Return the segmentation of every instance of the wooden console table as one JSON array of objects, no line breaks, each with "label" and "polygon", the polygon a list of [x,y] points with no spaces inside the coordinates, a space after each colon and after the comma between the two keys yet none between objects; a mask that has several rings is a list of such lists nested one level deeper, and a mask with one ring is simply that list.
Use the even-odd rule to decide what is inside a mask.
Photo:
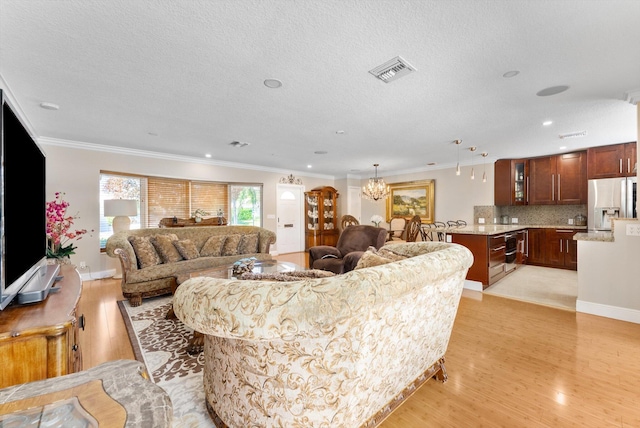
[{"label": "wooden console table", "polygon": [[84,328],[84,316],[77,317],[77,307],[81,295],[82,283],[79,273],[74,266],[64,264],[59,272],[64,278],[54,284],[58,291],[51,291],[44,301],[26,305],[9,306],[0,313],[0,360],[2,367],[0,374],[0,388],[64,375],[82,370],[82,356],[78,341],[79,327]]}]

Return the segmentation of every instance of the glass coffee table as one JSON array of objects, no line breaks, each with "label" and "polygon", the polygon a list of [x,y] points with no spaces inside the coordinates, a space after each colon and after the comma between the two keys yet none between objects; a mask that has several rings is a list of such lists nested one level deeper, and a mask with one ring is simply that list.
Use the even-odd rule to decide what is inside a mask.
[{"label": "glass coffee table", "polygon": [[[224,279],[237,279],[241,274],[234,273],[233,264],[193,271],[187,274],[177,277],[177,286],[188,279],[200,277],[208,277]],[[251,272],[255,274],[266,273],[283,273],[295,271],[305,270],[305,268],[294,263],[274,260],[262,260],[255,261]],[[192,337],[189,341],[187,348],[187,352],[192,355],[202,352],[204,344],[204,337],[202,333],[194,331]],[[176,318],[172,308],[165,318],[172,319]]]}]

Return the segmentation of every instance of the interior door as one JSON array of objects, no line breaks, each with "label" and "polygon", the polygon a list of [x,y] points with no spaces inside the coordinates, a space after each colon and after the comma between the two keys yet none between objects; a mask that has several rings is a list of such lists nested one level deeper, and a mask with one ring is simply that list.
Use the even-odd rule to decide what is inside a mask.
[{"label": "interior door", "polygon": [[304,251],[304,238],[302,226],[303,220],[303,205],[304,187],[299,185],[277,184],[277,236],[276,247],[279,254],[281,254]]},{"label": "interior door", "polygon": [[362,224],[361,213],[361,191],[360,187],[354,186],[348,186],[348,205],[347,212],[344,214],[349,214],[353,216]]}]

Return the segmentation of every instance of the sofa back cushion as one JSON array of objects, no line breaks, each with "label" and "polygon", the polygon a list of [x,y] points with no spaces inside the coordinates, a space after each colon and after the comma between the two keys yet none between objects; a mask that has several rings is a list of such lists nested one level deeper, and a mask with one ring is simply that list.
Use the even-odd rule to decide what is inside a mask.
[{"label": "sofa back cushion", "polygon": [[155,235],[150,239],[157,253],[160,257],[163,263],[171,263],[179,261],[183,259],[183,257],[174,245],[174,242],[178,240],[177,235],[173,234],[163,234],[161,235]]},{"label": "sofa back cushion", "polygon": [[150,237],[144,236],[129,236],[128,239],[134,250],[138,262],[138,266],[140,269],[153,266],[163,263],[159,255],[158,255],[154,246],[150,241]]},{"label": "sofa back cushion", "polygon": [[184,260],[191,260],[200,257],[200,254],[195,244],[190,240],[187,239],[183,240],[177,240],[173,241],[173,244]]},{"label": "sofa back cushion", "polygon": [[241,236],[241,238],[238,249],[238,254],[253,254],[258,252],[258,239],[259,237],[257,233],[255,234],[246,234]]},{"label": "sofa back cushion", "polygon": [[222,256],[232,256],[240,254],[238,251],[240,242],[243,235],[237,234],[228,235],[223,246],[222,251]]},{"label": "sofa back cushion", "polygon": [[227,235],[211,235],[200,250],[200,256],[205,257],[218,257],[222,255],[222,249],[224,244],[227,239]]}]

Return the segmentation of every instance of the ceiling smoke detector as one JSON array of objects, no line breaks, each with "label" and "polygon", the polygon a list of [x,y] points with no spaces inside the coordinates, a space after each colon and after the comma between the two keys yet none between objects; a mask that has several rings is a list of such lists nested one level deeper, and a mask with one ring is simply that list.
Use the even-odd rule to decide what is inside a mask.
[{"label": "ceiling smoke detector", "polygon": [[587,135],[587,131],[586,130],[584,131],[575,132],[564,134],[560,134],[559,137],[561,139],[572,138],[583,137]]},{"label": "ceiling smoke detector", "polygon": [[251,144],[247,142],[234,141],[230,143],[231,146],[236,147],[245,147]]},{"label": "ceiling smoke detector", "polygon": [[390,82],[406,75],[416,70],[416,69],[400,56],[398,56],[369,71],[369,73],[386,83]]}]

